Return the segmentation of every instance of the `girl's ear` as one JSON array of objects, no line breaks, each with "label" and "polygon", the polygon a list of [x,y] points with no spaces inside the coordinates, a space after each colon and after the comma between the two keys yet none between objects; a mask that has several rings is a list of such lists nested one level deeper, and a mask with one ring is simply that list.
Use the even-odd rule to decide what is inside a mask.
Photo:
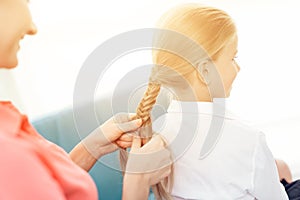
[{"label": "girl's ear", "polygon": [[211,81],[212,81],[210,77],[211,65],[212,64],[210,60],[206,59],[207,60],[204,60],[199,63],[197,68],[200,75],[202,79],[206,84],[207,85],[209,85]]},{"label": "girl's ear", "polygon": [[201,76],[204,80],[209,90],[209,92],[212,98],[225,98],[226,96],[226,94],[223,82],[222,77],[217,68],[217,67],[213,61],[209,59],[208,59],[199,63],[198,68],[198,70]]}]

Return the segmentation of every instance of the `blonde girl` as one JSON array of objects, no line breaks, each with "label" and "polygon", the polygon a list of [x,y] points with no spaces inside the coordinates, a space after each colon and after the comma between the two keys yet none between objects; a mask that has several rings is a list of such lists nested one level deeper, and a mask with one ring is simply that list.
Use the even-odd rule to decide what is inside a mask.
[{"label": "blonde girl", "polygon": [[[151,137],[151,128],[155,129],[165,137],[167,144],[175,154],[174,169],[174,174],[153,188],[157,199],[192,199],[223,200],[244,199],[277,200],[288,199],[283,187],[280,183],[274,159],[266,144],[264,134],[243,124],[229,115],[224,106],[224,99],[230,96],[232,84],[240,69],[235,60],[238,42],[236,26],[230,16],[222,10],[198,4],[184,4],[176,7],[165,13],[159,21],[158,28],[182,35],[190,40],[175,40],[172,34],[168,35],[158,31],[154,40],[156,45],[167,48],[159,50],[153,50],[153,61],[155,65],[152,70],[147,90],[137,108],[137,118],[144,120],[140,134],[145,137]],[[162,86],[169,89],[174,93],[174,98],[170,104],[168,112],[155,121],[152,126],[151,111]],[[210,127],[216,120],[220,120],[220,129],[214,129],[216,126]],[[195,46],[190,41],[194,42],[203,49],[203,52],[194,50]],[[181,137],[181,141],[173,145],[176,138]],[[157,124],[164,124],[164,127],[157,127]],[[207,137],[214,139],[207,143]],[[205,154],[201,156],[201,152],[208,149]],[[221,108],[217,114],[215,108]],[[187,142],[186,138],[193,138]],[[179,154],[178,149],[183,149]]]}]

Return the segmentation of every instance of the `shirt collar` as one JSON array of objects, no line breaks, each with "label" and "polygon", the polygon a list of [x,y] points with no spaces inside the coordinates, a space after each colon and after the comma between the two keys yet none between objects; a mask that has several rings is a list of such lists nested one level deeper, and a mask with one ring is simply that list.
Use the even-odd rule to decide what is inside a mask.
[{"label": "shirt collar", "polygon": [[236,118],[234,114],[226,109],[226,99],[224,98],[215,98],[214,97],[213,102],[200,102],[202,101],[196,102],[182,101],[172,100],[168,108],[168,113],[190,113],[197,114],[212,115],[216,116],[225,117],[229,119],[234,119]]},{"label": "shirt collar", "polygon": [[22,124],[22,116],[17,109],[13,106],[11,102],[0,102],[0,131],[6,133],[12,134],[13,135],[18,134],[19,131]]}]

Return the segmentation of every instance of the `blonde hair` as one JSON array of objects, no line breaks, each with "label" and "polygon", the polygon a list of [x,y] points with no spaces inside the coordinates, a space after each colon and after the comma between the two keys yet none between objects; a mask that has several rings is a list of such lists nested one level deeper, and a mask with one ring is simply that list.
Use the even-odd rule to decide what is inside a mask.
[{"label": "blonde hair", "polygon": [[[159,29],[169,30],[185,36],[203,48],[203,52],[195,51],[189,42],[174,40],[174,37],[163,35],[159,33],[155,36],[154,42],[164,49],[160,50],[153,50],[153,61],[156,66],[152,68],[152,71],[147,89],[137,108],[137,118],[140,118],[144,121],[142,127],[151,127],[151,111],[155,103],[161,87],[162,86],[177,88],[187,84],[181,81],[186,81],[185,77],[197,71],[195,65],[199,60],[209,58],[213,60],[218,58],[219,54],[236,35],[236,28],[230,16],[223,11],[216,8],[206,6],[197,4],[185,4],[176,7],[165,13],[160,19],[157,25]],[[167,191],[167,185],[172,185],[172,181],[173,173],[160,183],[154,186],[153,190],[157,199],[172,199],[170,195],[170,191]],[[168,51],[168,47],[174,47],[178,50],[172,52]],[[140,135],[146,136],[142,128]],[[120,162],[124,164],[125,156]],[[121,154],[127,153],[121,150]],[[188,60],[183,57],[189,56]],[[148,136],[150,139],[152,132]]]}]

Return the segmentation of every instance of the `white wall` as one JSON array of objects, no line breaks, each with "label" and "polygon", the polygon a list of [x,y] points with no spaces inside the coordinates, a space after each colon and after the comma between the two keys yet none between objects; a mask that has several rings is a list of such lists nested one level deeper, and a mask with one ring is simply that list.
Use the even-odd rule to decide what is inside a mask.
[{"label": "white wall", "polygon": [[19,108],[23,109],[24,107],[24,105],[22,103],[22,101],[20,95],[18,91],[18,88],[16,84],[15,78],[12,72],[7,70],[2,70],[4,69],[0,70],[0,96],[1,101],[13,101],[14,105],[15,105]]},{"label": "white wall", "polygon": [[[72,98],[75,80],[82,63],[93,50],[104,41],[117,34],[137,28],[152,27],[160,15],[171,6],[188,1],[184,0],[130,0],[126,1],[118,0],[103,1],[95,0],[78,1],[74,0],[31,0],[30,6],[39,31],[35,37],[27,37],[21,43],[21,49],[19,53],[20,65],[13,71],[23,104],[23,110],[32,118],[72,104]],[[242,1],[234,0],[200,0],[192,2],[204,3],[224,9],[233,17],[237,24],[239,31],[239,62],[242,69],[234,85],[230,102],[233,110],[245,119],[252,120],[258,122],[282,119],[300,116],[300,96],[297,87],[300,83],[299,70],[298,48],[300,44],[298,22],[300,18],[298,0],[246,0]],[[144,62],[140,58],[139,63]]]}]

